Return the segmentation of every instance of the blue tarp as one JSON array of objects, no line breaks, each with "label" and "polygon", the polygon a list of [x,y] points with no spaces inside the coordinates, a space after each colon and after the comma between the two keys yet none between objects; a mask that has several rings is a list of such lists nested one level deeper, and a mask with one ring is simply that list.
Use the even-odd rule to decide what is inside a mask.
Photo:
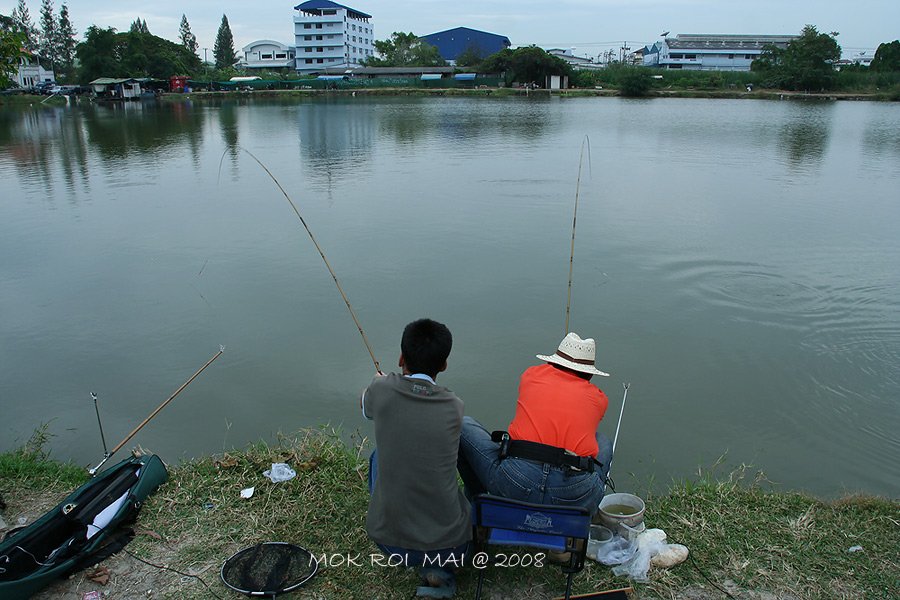
[{"label": "blue tarp", "polygon": [[454,75],[454,79],[459,80],[473,80],[477,77],[475,73],[459,73]]},{"label": "blue tarp", "polygon": [[438,80],[442,78],[442,74],[422,74],[421,76],[421,80]]}]

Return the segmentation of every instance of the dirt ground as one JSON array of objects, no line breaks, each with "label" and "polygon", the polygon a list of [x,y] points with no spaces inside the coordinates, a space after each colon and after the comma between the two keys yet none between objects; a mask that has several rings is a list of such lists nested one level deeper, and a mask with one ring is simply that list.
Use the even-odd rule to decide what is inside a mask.
[{"label": "dirt ground", "polygon": [[[166,556],[140,556],[155,567],[132,556],[130,546],[94,567],[53,582],[33,596],[31,600],[112,600],[175,599],[184,597],[238,599],[244,596],[223,586],[219,574],[221,564],[211,563],[182,574],[159,567],[167,565]],[[792,595],[777,596],[768,592],[743,589],[727,579],[721,587],[727,594],[712,586],[684,588],[668,599],[673,600],[796,600]],[[55,506],[57,500],[35,497],[20,498],[3,513],[4,528],[0,523],[0,537],[10,529],[33,522]],[[486,590],[482,597],[486,600],[551,600],[552,596],[542,589],[518,589]],[[315,578],[309,585],[287,596],[299,599],[314,598],[323,600],[327,597],[318,593]],[[159,553],[171,556],[177,554],[179,545],[193,542],[167,540]],[[630,600],[646,600],[660,596],[634,591],[629,596]],[[136,539],[142,536],[160,537],[155,532],[135,528]],[[396,598],[410,598],[413,590],[397,590]],[[196,577],[200,578],[216,592],[214,596]],[[628,587],[628,582],[623,580],[623,587]]]}]

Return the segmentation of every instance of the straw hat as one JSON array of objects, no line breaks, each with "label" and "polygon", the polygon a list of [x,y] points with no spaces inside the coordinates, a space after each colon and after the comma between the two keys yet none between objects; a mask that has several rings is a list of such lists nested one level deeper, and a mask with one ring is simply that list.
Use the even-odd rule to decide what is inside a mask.
[{"label": "straw hat", "polygon": [[541,355],[536,355],[538,359],[576,371],[595,375],[608,376],[610,375],[595,368],[595,341],[591,338],[584,339],[570,331],[562,341],[554,354],[549,356]]}]

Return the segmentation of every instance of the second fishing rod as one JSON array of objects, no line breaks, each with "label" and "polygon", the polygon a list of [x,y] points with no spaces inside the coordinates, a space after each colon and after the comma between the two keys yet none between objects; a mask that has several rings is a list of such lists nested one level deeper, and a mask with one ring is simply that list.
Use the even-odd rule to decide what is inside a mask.
[{"label": "second fishing rod", "polygon": [[[577,176],[571,240],[571,251],[570,255],[568,289],[567,300],[565,324],[565,333],[569,334],[569,322],[574,266],[574,258],[578,205],[581,175],[585,149],[588,151],[588,160],[589,170],[591,165],[590,156],[590,144],[588,136],[585,136],[582,144]],[[614,457],[626,401],[630,383],[623,383],[624,390],[622,403],[619,415],[614,438],[612,445],[612,455]]]}]

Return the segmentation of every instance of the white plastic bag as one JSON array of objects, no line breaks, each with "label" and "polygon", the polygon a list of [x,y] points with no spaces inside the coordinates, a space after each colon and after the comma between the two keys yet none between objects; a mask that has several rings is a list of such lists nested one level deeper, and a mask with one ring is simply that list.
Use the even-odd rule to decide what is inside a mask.
[{"label": "white plastic bag", "polygon": [[599,545],[596,557],[590,556],[605,565],[619,565],[631,559],[638,549],[638,545],[636,540],[629,540],[615,533],[610,541]]},{"label": "white plastic bag", "polygon": [[650,563],[652,557],[649,550],[645,549],[639,549],[630,559],[623,563],[613,567],[612,572],[616,575],[620,576],[624,575],[633,580],[640,583],[650,583],[646,573],[649,571]]},{"label": "white plastic bag", "polygon": [[271,469],[264,471],[263,475],[268,478],[274,483],[286,481],[291,479],[296,476],[296,472],[285,463],[272,463]]},{"label": "white plastic bag", "polygon": [[671,545],[666,542],[666,533],[660,529],[648,529],[636,538],[637,551],[630,559],[612,568],[614,575],[624,575],[639,583],[649,583],[648,573],[652,560],[661,553],[673,554],[664,566],[671,566],[684,560],[687,555],[687,548],[676,544]]}]

